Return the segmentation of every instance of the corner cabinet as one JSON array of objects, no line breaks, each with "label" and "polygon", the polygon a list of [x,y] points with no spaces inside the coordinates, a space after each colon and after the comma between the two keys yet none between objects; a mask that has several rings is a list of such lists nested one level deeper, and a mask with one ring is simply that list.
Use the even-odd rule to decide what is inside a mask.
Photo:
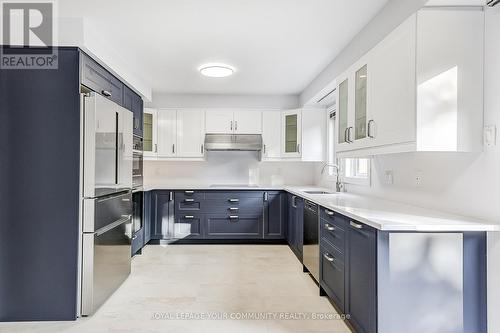
[{"label": "corner cabinet", "polygon": [[371,50],[337,78],[338,119],[337,124],[337,151],[340,157],[350,157],[399,152],[422,151],[473,152],[482,150],[483,89],[484,13],[481,9],[453,7],[427,7],[411,16]]}]

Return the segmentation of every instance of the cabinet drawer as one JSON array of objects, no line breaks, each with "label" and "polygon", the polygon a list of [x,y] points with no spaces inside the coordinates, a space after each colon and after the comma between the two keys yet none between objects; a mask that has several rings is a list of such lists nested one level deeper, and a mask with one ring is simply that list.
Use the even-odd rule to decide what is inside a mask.
[{"label": "cabinet drawer", "polygon": [[207,238],[215,239],[219,238],[234,239],[247,239],[262,238],[263,227],[262,222],[262,215],[256,215],[252,216],[248,215],[230,215],[208,214],[206,216]]},{"label": "cabinet drawer", "polygon": [[329,240],[330,239],[322,238],[320,241],[320,245],[321,251],[325,251],[326,252],[334,258],[334,263],[344,265],[345,259],[345,255],[344,251],[343,251],[332,244]]},{"label": "cabinet drawer", "polygon": [[323,219],[320,219],[320,235],[321,239],[325,239],[343,253],[345,249],[345,236],[346,234],[344,228],[340,227],[339,223],[335,223],[327,221]]},{"label": "cabinet drawer", "polygon": [[108,98],[118,104],[122,106],[123,92],[123,84],[102,66],[86,55],[82,54],[82,74],[81,78],[82,84],[94,91]]},{"label": "cabinet drawer", "polygon": [[336,216],[339,216],[333,211],[323,207],[320,207],[320,217],[328,222],[333,223],[334,221]]},{"label": "cabinet drawer", "polygon": [[[205,199],[205,193],[201,191],[187,190],[183,190],[185,191],[176,191],[175,194],[175,200],[178,201],[182,201],[186,199],[193,199],[196,201],[200,201],[204,199]],[[190,201],[192,200],[187,200]]]},{"label": "cabinet drawer", "polygon": [[209,199],[205,200],[204,209],[209,212],[224,212],[228,211],[241,212],[246,212],[247,215],[254,214],[258,214],[262,213],[264,203],[263,198],[259,197],[249,197],[245,198],[235,199],[232,201],[228,201],[231,199]]},{"label": "cabinet drawer", "polygon": [[206,200],[215,200],[225,202],[236,202],[245,198],[259,198],[263,199],[264,195],[264,191],[216,191],[212,192],[206,192]]},{"label": "cabinet drawer", "polygon": [[320,283],[323,288],[341,310],[344,311],[345,293],[345,270],[344,263],[336,258],[331,252],[334,252],[326,246],[322,246],[320,253],[320,263],[321,267],[320,272]]},{"label": "cabinet drawer", "polygon": [[183,213],[181,214],[176,214],[174,226],[174,237],[177,239],[196,239],[203,238],[203,215],[195,214]]}]

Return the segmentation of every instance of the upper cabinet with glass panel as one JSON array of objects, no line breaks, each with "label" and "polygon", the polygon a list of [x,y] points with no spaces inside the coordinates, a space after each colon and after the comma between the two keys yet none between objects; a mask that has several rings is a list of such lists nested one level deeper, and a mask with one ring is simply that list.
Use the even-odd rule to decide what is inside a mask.
[{"label": "upper cabinet with glass panel", "polygon": [[302,123],[301,118],[301,109],[297,110],[284,111],[282,115],[282,131],[283,135],[282,146],[282,157],[301,157],[301,127]]},{"label": "upper cabinet with glass panel", "polygon": [[456,7],[425,7],[406,20],[371,50],[348,68],[347,73],[337,77],[338,101],[337,150],[339,157],[356,157],[401,152],[423,151],[468,152],[482,151],[484,51],[484,11],[480,8],[454,6]]}]

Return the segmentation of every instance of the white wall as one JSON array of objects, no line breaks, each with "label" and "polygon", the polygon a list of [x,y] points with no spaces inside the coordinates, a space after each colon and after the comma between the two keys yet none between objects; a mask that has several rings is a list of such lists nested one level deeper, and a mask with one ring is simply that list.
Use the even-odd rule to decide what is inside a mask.
[{"label": "white wall", "polygon": [[178,107],[187,108],[231,108],[286,109],[297,108],[299,105],[299,98],[295,95],[229,95],[207,94],[179,94],[157,93],[153,93],[153,99],[151,103],[147,103],[146,107],[159,108],[174,108]]},{"label": "white wall", "polygon": [[206,161],[193,162],[171,161],[144,161],[144,187],[165,186],[197,186],[208,186],[214,184],[239,184],[280,185],[284,184],[291,185],[311,185],[315,183],[315,178],[318,163],[310,162],[288,162],[284,161],[274,162],[258,162],[256,153],[250,152],[208,152]]}]

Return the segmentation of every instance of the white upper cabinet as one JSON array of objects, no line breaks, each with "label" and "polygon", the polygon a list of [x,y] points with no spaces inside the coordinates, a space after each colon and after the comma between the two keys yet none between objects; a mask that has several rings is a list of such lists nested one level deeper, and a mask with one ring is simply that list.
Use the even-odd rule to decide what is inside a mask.
[{"label": "white upper cabinet", "polygon": [[262,152],[263,156],[263,159],[279,159],[281,156],[281,111],[262,111],[262,128],[263,148]]},{"label": "white upper cabinet", "polygon": [[164,109],[160,109],[158,112],[158,152],[157,156],[161,158],[170,157],[176,157],[176,145],[177,137],[176,132],[177,128],[176,123],[176,110]]},{"label": "white upper cabinet", "polygon": [[360,156],[409,151],[448,151],[455,152],[480,151],[482,147],[483,96],[484,12],[479,9],[452,7],[423,8],[410,17],[337,79],[337,150],[342,157]]},{"label": "white upper cabinet", "polygon": [[429,8],[418,12],[417,43],[417,150],[424,151],[482,151],[483,113],[483,67],[484,45],[484,11],[467,9],[461,10],[449,10],[437,8]]},{"label": "white upper cabinet", "polygon": [[203,157],[204,155],[205,123],[205,112],[202,110],[178,110],[177,113],[176,129],[177,139],[176,149],[177,157],[191,157],[189,158]]},{"label": "white upper cabinet", "polygon": [[326,109],[303,109],[301,115],[302,120],[301,135],[302,140],[301,157],[302,161],[324,162],[326,159]]},{"label": "white upper cabinet", "polygon": [[302,129],[302,120],[301,115],[302,113],[300,109],[295,110],[288,110],[282,112],[282,131],[281,156],[284,158],[297,158],[301,157]]},{"label": "white upper cabinet", "polygon": [[157,110],[149,108],[144,108],[144,118],[143,149],[143,153],[144,159],[152,159],[156,158],[158,150],[157,137]]},{"label": "white upper cabinet", "polygon": [[211,109],[206,112],[206,133],[223,134],[232,134],[234,130],[233,110],[215,109]]},{"label": "white upper cabinet", "polygon": [[216,134],[262,134],[262,112],[258,110],[242,110],[220,109],[209,109],[206,113],[206,132]]},{"label": "white upper cabinet", "polygon": [[372,139],[367,146],[385,145],[416,141],[415,120],[415,89],[416,15],[413,15],[398,27],[386,38],[373,49],[370,60],[371,100],[371,113],[369,135]]},{"label": "white upper cabinet", "polygon": [[258,110],[239,110],[234,112],[234,134],[262,134],[262,112]]}]

